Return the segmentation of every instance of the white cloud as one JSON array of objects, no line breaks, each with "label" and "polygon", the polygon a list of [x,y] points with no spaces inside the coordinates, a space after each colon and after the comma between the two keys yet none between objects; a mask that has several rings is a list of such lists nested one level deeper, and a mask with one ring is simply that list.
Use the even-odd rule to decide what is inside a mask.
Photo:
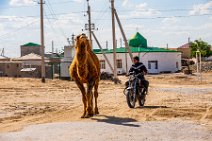
[{"label": "white cloud", "polygon": [[154,16],[162,14],[157,10],[149,7],[147,3],[142,3],[138,5],[135,5],[135,8],[130,14],[131,17],[137,17],[150,16]]},{"label": "white cloud", "polygon": [[26,6],[33,5],[36,3],[32,0],[10,0],[10,3],[9,4],[13,6]]},{"label": "white cloud", "polygon": [[167,18],[163,19],[162,23],[166,25],[171,25],[179,23],[181,20],[179,18],[173,17],[171,18]]},{"label": "white cloud", "polygon": [[122,6],[126,6],[129,1],[130,0],[123,0]]},{"label": "white cloud", "polygon": [[194,5],[193,8],[189,13],[189,15],[196,15],[209,14],[210,12],[210,8],[212,8],[212,1],[209,2],[204,4],[202,4]]},{"label": "white cloud", "polygon": [[83,23],[83,21],[78,14],[75,14],[71,13],[73,14],[67,14],[58,16],[58,19],[54,22],[54,26],[56,27],[60,26],[58,27],[62,27],[66,28],[68,24],[69,25],[71,24],[72,26],[77,25],[79,25]]},{"label": "white cloud", "polygon": [[0,23],[0,35],[5,34],[4,27],[4,25]]}]

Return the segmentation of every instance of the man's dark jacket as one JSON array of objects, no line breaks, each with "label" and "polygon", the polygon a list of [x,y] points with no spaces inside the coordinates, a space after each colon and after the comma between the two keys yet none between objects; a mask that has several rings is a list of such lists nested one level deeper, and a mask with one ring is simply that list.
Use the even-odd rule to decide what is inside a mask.
[{"label": "man's dark jacket", "polygon": [[[129,73],[133,73],[137,74],[145,72],[146,73],[147,73],[147,69],[143,63],[139,62],[137,63],[132,65],[129,71]],[[139,77],[142,79],[145,77],[142,75]]]}]

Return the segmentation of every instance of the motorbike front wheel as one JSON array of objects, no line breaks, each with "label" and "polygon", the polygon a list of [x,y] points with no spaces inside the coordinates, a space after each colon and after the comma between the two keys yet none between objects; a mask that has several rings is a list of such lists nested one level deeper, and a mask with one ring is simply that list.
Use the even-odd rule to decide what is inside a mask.
[{"label": "motorbike front wheel", "polygon": [[135,106],[136,101],[136,97],[135,96],[131,90],[128,90],[126,96],[127,103],[129,108],[134,108]]},{"label": "motorbike front wheel", "polygon": [[139,106],[143,107],[145,103],[146,97],[146,92],[144,90],[141,95],[141,97],[140,95],[138,100]]}]

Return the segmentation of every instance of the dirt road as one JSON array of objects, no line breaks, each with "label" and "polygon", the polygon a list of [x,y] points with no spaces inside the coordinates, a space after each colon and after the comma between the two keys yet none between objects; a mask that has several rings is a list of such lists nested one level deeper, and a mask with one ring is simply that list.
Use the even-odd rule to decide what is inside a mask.
[{"label": "dirt road", "polygon": [[137,122],[130,122],[126,121],[120,122],[110,122],[110,119],[104,121],[106,122],[80,122],[58,123],[54,123],[30,126],[23,129],[22,131],[0,134],[0,140],[3,141],[80,141],[125,141],[212,141],[212,136],[211,132],[204,127],[200,125],[195,124],[191,122],[187,122],[179,120],[176,120],[164,122],[159,121]]},{"label": "dirt road", "polygon": [[[99,104],[100,116],[97,116],[92,119],[80,119],[83,110],[80,92],[74,82],[58,80],[47,80],[46,84],[39,83],[41,81],[36,79],[6,78],[0,78],[0,132],[17,131],[28,125],[31,125],[43,123],[64,122],[72,122],[76,121],[81,122],[90,122],[103,121],[109,117],[111,122],[116,121],[121,121],[130,120],[130,122],[155,121],[164,121],[176,119],[180,119],[186,121],[192,121],[199,124],[203,124],[210,132],[212,129],[212,73],[208,73],[203,75],[203,83],[201,84],[195,80],[197,80],[196,76],[185,76],[181,74],[173,75],[164,75],[146,76],[150,83],[149,95],[147,97],[146,106],[143,108],[128,109],[123,91],[124,85],[115,85],[109,81],[101,81],[99,92]],[[120,78],[123,82],[128,79],[122,76]]]}]

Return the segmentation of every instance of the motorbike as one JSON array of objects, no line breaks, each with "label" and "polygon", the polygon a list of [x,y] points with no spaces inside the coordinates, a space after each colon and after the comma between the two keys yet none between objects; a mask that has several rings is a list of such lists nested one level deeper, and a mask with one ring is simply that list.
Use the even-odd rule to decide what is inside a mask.
[{"label": "motorbike", "polygon": [[144,87],[140,81],[140,78],[139,80],[138,76],[143,74],[139,73],[139,74],[132,73],[131,72],[128,83],[128,86],[125,88],[124,93],[126,97],[127,103],[129,108],[134,108],[136,104],[137,100],[139,105],[139,106],[143,107],[145,103],[146,97],[147,92],[145,87]]}]

